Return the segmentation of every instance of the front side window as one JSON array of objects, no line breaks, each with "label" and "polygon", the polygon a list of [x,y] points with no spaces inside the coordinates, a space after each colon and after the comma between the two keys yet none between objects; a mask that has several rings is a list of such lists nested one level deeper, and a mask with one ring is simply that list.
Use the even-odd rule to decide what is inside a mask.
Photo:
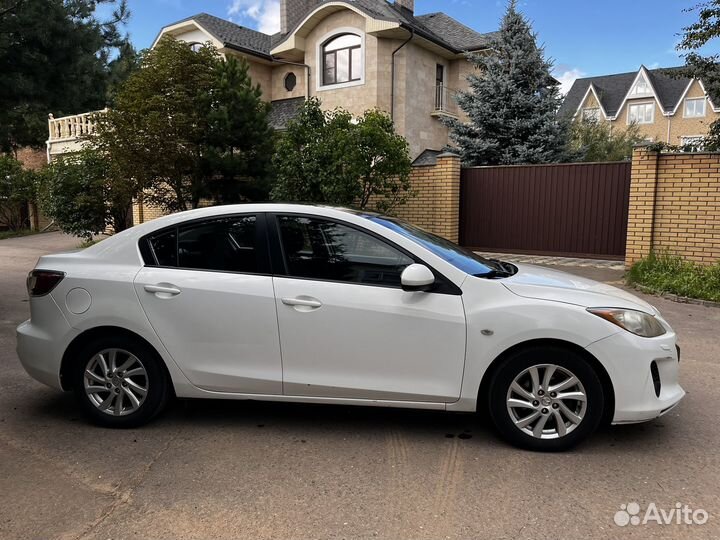
[{"label": "front side window", "polygon": [[684,116],[689,118],[698,117],[704,117],[706,114],[706,102],[705,98],[694,99],[685,99],[685,107]]},{"label": "front side window", "polygon": [[330,39],[322,48],[323,78],[323,85],[331,85],[362,80],[362,41],[360,36],[353,34],[344,34]]},{"label": "front side window", "polygon": [[378,238],[354,228],[336,222],[315,218],[296,216],[278,216],[278,223],[283,255],[287,274],[291,277],[344,282],[369,285],[401,287],[401,274],[406,267],[414,263],[413,259]]},{"label": "front side window", "polygon": [[628,124],[652,124],[654,121],[655,103],[644,103],[642,104],[633,104],[629,106],[628,113]]},{"label": "front side window", "polygon": [[701,136],[682,136],[681,139],[681,145],[685,151],[694,152],[698,152],[703,150],[705,141],[705,137]]},{"label": "front side window", "polygon": [[636,82],[636,83],[631,90],[630,95],[638,97],[652,95],[652,88],[646,78],[642,74]]}]

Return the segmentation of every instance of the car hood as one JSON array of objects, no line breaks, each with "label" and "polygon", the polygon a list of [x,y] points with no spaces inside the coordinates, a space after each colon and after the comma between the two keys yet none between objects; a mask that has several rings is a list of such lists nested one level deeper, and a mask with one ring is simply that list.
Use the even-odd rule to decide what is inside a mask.
[{"label": "car hood", "polygon": [[513,293],[522,297],[561,302],[586,307],[611,307],[638,310],[657,315],[657,311],[653,306],[634,295],[617,287],[573,275],[563,272],[533,265],[517,264],[518,271],[514,276],[502,280],[503,285]]}]

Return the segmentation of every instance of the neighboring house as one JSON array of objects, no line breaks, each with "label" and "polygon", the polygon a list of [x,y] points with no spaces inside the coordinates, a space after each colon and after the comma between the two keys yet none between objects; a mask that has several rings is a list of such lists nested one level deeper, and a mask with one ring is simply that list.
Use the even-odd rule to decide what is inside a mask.
[{"label": "neighboring house", "polygon": [[637,124],[648,141],[663,142],[674,145],[698,145],[707,134],[710,125],[720,117],[720,100],[707,95],[702,81],[678,76],[678,68],[656,69],[651,70],[641,65],[640,71],[580,79],[576,80],[562,104],[561,113],[571,116],[577,120],[591,119],[610,123],[622,129],[633,123]]},{"label": "neighboring house", "polygon": [[[249,62],[251,79],[260,85],[264,98],[272,103],[271,124],[277,129],[283,129],[307,97],[319,97],[325,110],[341,106],[358,116],[369,109],[380,108],[393,116],[397,132],[408,139],[412,159],[440,151],[448,144],[448,129],[441,121],[442,116],[461,117],[453,93],[468,87],[467,76],[474,68],[466,56],[467,52],[487,51],[490,35],[478,33],[443,13],[414,15],[414,0],[397,0],[391,3],[385,0],[281,0],[281,32],[267,35],[203,13],[164,27],[155,42],[166,34],[194,45],[210,41],[222,54],[243,57]],[[49,156],[69,150],[68,137],[93,129],[85,114],[67,119],[50,119]]]}]

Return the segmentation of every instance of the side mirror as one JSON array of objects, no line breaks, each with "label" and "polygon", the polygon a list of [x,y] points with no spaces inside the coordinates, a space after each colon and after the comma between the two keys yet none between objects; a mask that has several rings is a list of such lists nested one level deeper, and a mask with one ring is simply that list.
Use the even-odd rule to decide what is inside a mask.
[{"label": "side mirror", "polygon": [[435,282],[435,276],[429,268],[421,264],[411,264],[401,273],[401,283],[403,290],[411,292],[426,291],[430,290]]}]

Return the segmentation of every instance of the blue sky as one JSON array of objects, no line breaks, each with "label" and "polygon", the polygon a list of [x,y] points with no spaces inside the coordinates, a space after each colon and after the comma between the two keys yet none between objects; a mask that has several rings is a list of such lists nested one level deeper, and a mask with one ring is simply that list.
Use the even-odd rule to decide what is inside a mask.
[{"label": "blue sky", "polygon": [[[675,48],[679,40],[678,34],[683,27],[695,20],[695,14],[682,11],[696,4],[698,0],[521,0],[520,8],[531,21],[548,54],[555,62],[555,76],[567,85],[578,76],[588,76],[637,70],[641,64],[651,67],[668,67],[683,64]],[[200,12],[207,12],[262,31],[273,32],[279,25],[279,0],[128,0],[133,15],[128,27],[133,42],[137,48],[149,47],[162,26]],[[504,0],[416,0],[416,13],[443,11],[480,32],[496,30],[505,8]],[[707,52],[720,52],[720,43],[710,45]]]}]

